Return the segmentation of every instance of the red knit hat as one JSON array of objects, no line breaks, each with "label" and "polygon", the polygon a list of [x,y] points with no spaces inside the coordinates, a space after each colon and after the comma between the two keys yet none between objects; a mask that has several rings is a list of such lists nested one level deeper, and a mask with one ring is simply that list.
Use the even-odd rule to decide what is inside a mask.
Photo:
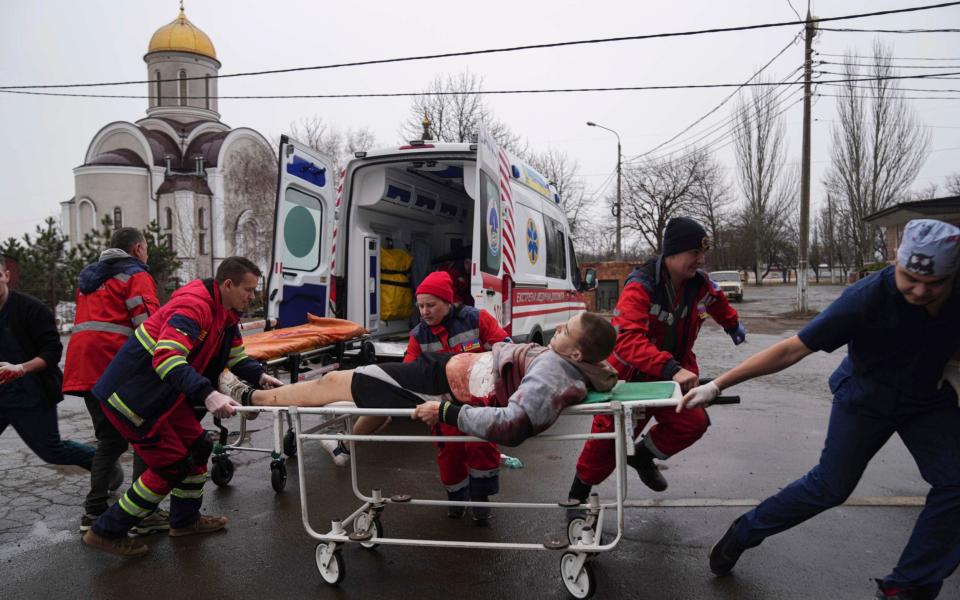
[{"label": "red knit hat", "polygon": [[425,294],[432,295],[449,304],[453,304],[453,286],[451,277],[447,272],[441,271],[430,273],[417,288],[416,295]]}]

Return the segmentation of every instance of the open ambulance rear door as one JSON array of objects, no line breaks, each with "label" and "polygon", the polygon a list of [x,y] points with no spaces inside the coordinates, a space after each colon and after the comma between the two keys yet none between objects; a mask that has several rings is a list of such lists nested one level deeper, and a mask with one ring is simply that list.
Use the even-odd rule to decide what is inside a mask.
[{"label": "open ambulance rear door", "polygon": [[317,316],[327,316],[332,278],[329,251],[335,220],[335,173],[332,159],[286,136],[282,136],[279,157],[279,172],[274,231],[273,258],[267,286],[266,315],[268,319],[276,319],[282,328],[307,322],[307,312]]}]

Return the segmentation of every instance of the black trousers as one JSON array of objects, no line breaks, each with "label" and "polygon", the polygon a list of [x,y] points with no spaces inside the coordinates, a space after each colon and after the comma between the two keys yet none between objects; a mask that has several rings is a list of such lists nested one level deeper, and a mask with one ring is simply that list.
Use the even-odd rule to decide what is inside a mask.
[{"label": "black trousers", "polygon": [[[99,401],[89,392],[83,392],[82,396],[93,423],[97,444],[93,457],[90,479],[90,488],[84,503],[84,509],[87,514],[99,515],[107,509],[109,494],[109,484],[113,469],[119,458],[128,449],[128,443],[104,415]],[[137,480],[147,467],[140,458],[134,453],[132,482]]]},{"label": "black trousers", "polygon": [[351,392],[355,404],[362,408],[409,408],[425,401],[419,394],[434,396],[452,392],[446,376],[446,363],[456,355],[430,352],[423,354],[414,361],[407,363],[385,363],[361,367],[354,370],[351,386]]}]

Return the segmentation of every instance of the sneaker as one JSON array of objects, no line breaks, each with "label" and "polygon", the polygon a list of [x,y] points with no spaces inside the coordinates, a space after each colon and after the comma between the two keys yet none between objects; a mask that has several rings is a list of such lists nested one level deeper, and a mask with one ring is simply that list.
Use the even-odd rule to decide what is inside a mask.
[{"label": "sneaker", "polygon": [[321,440],[321,445],[331,457],[335,465],[339,467],[344,467],[348,466],[350,462],[351,454],[342,440]]},{"label": "sneaker", "polygon": [[[255,389],[240,379],[229,370],[224,370],[221,374],[218,381],[218,387],[219,391],[227,395],[244,406],[251,406],[251,402],[252,394]],[[243,412],[240,417],[250,420],[256,419],[260,413],[251,413]]]},{"label": "sneaker", "polygon": [[169,518],[169,512],[159,508],[142,520],[130,530],[130,535],[136,535],[141,536],[148,535],[155,532],[168,530],[170,529]]},{"label": "sneaker", "polygon": [[[466,506],[458,505],[452,505],[447,507],[447,517],[454,519],[460,519],[464,517],[466,513]],[[469,500],[469,497],[467,488],[461,488],[461,489],[453,492],[447,491],[448,501],[465,501]]]},{"label": "sneaker", "polygon": [[[482,506],[472,506],[471,511],[472,519],[475,524],[486,524],[492,517],[491,508]],[[479,502],[488,502],[490,497],[484,496],[471,498],[472,501]]]},{"label": "sneaker", "polygon": [[96,522],[100,515],[98,514],[85,513],[81,518],[80,528],[78,529],[82,532],[85,532],[91,529],[92,525]]},{"label": "sneaker", "polygon": [[942,586],[942,582],[915,587],[905,588],[885,587],[882,580],[876,580],[878,588],[874,597],[881,600],[932,600],[938,596]]},{"label": "sneaker", "polygon": [[108,490],[112,492],[118,490],[123,485],[124,479],[124,473],[122,468],[118,463],[114,463],[108,485]]},{"label": "sneaker", "polygon": [[638,451],[634,456],[628,457],[627,463],[636,470],[642,482],[650,489],[656,492],[660,492],[665,491],[668,487],[668,483],[649,455],[645,455],[638,447]]},{"label": "sneaker", "polygon": [[139,557],[148,553],[148,547],[144,543],[136,539],[127,537],[115,538],[107,538],[97,534],[93,530],[89,530],[83,535],[82,540],[84,544],[94,549],[113,554],[126,557]]},{"label": "sneaker", "polygon": [[193,524],[180,528],[174,528],[170,527],[168,534],[171,537],[179,537],[200,534],[205,534],[210,533],[224,529],[228,521],[227,517],[219,516],[215,516],[201,515]]},{"label": "sneaker", "polygon": [[710,570],[717,576],[723,576],[729,574],[742,554],[747,548],[740,545],[735,541],[734,533],[737,525],[740,521],[738,517],[729,527],[723,536],[711,549],[709,555],[709,560]]}]

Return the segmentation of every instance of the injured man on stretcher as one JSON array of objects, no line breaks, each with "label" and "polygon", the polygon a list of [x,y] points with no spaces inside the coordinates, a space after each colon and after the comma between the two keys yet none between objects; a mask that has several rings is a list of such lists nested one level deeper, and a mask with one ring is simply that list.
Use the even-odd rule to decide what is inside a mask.
[{"label": "injured man on stretcher", "polygon": [[416,408],[413,417],[432,425],[440,421],[455,426],[466,434],[513,447],[551,427],[565,407],[581,402],[590,390],[609,391],[617,382],[616,372],[605,360],[612,351],[616,336],[615,330],[607,320],[593,313],[584,312],[576,315],[558,327],[547,348],[534,343],[496,343],[491,352],[454,354],[425,353],[414,362],[372,365],[328,373],[320,380],[297,383],[269,390],[256,390],[226,371],[220,378],[220,390],[233,400],[212,411],[219,417],[235,415],[237,406],[317,407],[340,401],[352,401],[360,408]]}]

